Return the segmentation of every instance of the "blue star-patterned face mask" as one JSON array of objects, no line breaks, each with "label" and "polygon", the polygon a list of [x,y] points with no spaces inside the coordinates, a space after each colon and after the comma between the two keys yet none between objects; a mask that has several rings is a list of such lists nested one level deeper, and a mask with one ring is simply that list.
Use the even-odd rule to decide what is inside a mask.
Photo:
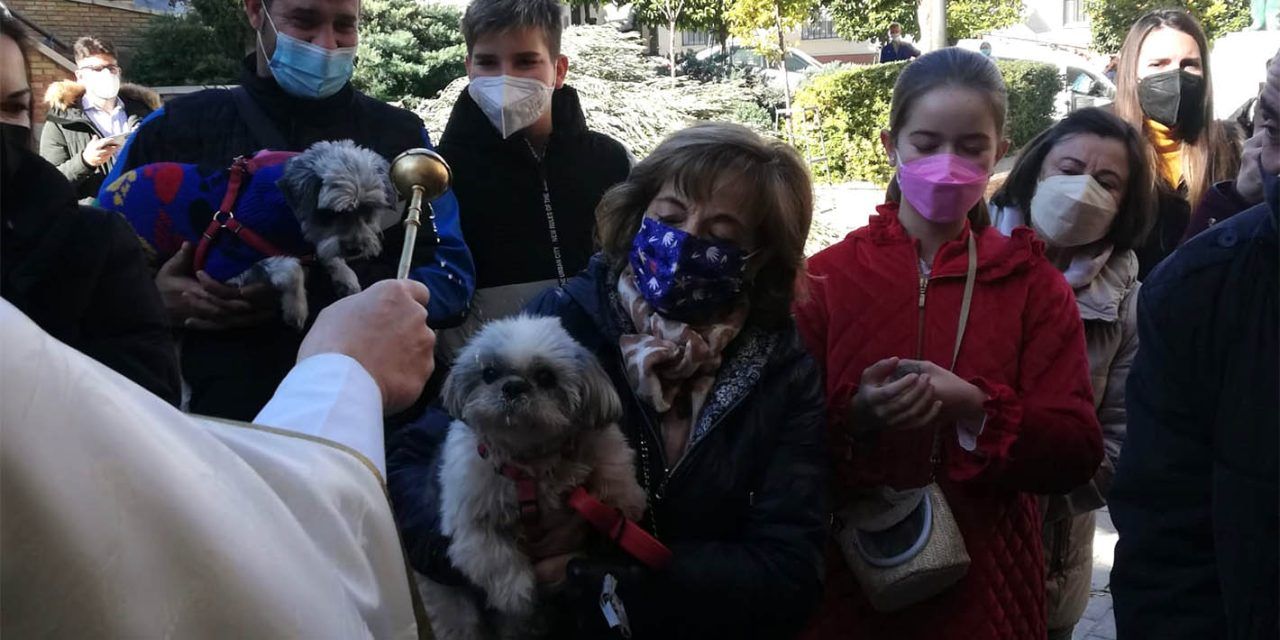
[{"label": "blue star-patterned face mask", "polygon": [[629,260],[642,295],[657,312],[667,318],[688,323],[711,319],[732,302],[742,291],[748,255],[732,243],[702,239],[650,218],[644,218],[633,242]]}]

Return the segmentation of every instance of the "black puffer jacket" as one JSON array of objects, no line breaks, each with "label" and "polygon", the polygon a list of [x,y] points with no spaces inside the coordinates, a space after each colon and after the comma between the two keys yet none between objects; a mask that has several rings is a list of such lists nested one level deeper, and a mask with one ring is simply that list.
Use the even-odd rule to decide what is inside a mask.
[{"label": "black puffer jacket", "polygon": [[177,354],[164,311],[140,244],[129,223],[118,214],[77,204],[74,190],[56,168],[32,151],[25,151],[14,158],[4,157],[4,164],[17,167],[0,185],[0,294],[52,336],[109,367],[176,406],[180,398]]},{"label": "black puffer jacket", "polygon": [[475,260],[478,289],[557,278],[557,274],[543,194],[542,176],[545,172],[566,275],[571,277],[583,269],[594,252],[595,208],[605,191],[628,176],[630,165],[625,147],[606,135],[588,130],[576,90],[567,86],[553,92],[552,105],[553,128],[541,166],[521,134],[503,140],[466,90],[456,101],[437,149],[453,168],[453,188],[460,204],[463,234]]},{"label": "black puffer jacket", "polygon": [[[694,441],[667,480],[654,414],[640,403],[625,379],[618,342],[623,320],[613,294],[617,272],[595,257],[586,271],[562,288],[549,290],[530,305],[530,312],[559,317],[569,333],[601,358],[625,405],[622,429],[633,447],[647,451],[636,460],[649,459],[648,473],[638,469],[640,483],[650,476],[651,510],[644,523],[675,553],[672,564],[660,574],[621,569],[608,560],[576,560],[570,566],[571,589],[584,595],[576,609],[576,630],[558,629],[551,637],[607,637],[598,602],[604,568],[622,578],[619,589],[635,638],[786,638],[796,633],[819,598],[823,569],[821,550],[826,530],[826,452],[823,427],[824,407],[819,372],[792,327],[772,332],[748,327],[731,345],[703,416],[717,415]],[[389,487],[404,541],[414,568],[443,582],[456,583],[459,578],[447,561],[447,541],[438,534],[438,451],[442,425],[437,415],[434,426],[419,424],[400,434],[388,457]]]},{"label": "black puffer jacket", "polygon": [[[83,151],[93,139],[103,137],[85,113],[81,103],[86,90],[83,85],[73,81],[60,81],[50,85],[44,97],[49,109],[40,139],[40,155],[56,166],[73,186],[78,199],[86,203],[96,196],[105,178],[115,163],[116,157],[97,167],[91,167],[84,162]],[[123,84],[118,96],[127,116],[127,124],[130,129],[136,128],[142,119],[161,106],[160,97],[151,90],[133,84]]]}]

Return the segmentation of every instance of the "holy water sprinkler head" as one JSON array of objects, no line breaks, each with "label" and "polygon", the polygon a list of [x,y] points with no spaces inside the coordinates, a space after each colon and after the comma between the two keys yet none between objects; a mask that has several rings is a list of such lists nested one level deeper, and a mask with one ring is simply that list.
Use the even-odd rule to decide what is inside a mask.
[{"label": "holy water sprinkler head", "polygon": [[435,242],[439,243],[439,234],[435,224],[434,214],[429,203],[444,194],[451,184],[451,170],[444,158],[434,151],[423,148],[414,148],[399,154],[391,163],[391,179],[401,196],[408,199],[409,203],[405,222],[405,234],[401,257],[397,271],[397,278],[407,278],[412,265],[418,230],[421,225],[421,215],[424,203],[428,212],[428,219]]},{"label": "holy water sprinkler head", "polygon": [[415,186],[422,188],[422,199],[429,201],[443,195],[451,185],[452,172],[444,158],[434,151],[423,148],[414,148],[400,154],[391,162],[391,178],[402,197],[412,198]]}]

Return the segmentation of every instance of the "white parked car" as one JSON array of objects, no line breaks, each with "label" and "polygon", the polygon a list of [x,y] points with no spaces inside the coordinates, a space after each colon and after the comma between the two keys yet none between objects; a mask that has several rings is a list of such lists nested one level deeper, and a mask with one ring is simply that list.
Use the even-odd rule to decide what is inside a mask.
[{"label": "white parked car", "polygon": [[[1038,46],[1024,44],[1012,45],[993,38],[984,41],[992,43],[992,57],[997,59],[1039,62],[1056,66],[1065,80],[1065,86],[1055,99],[1055,117],[1060,118],[1080,108],[1103,106],[1112,102],[1116,95],[1116,86],[1101,71],[1091,68],[1087,61],[1079,56]],[[955,46],[979,52],[983,39],[963,39]]]},{"label": "white parked car", "polygon": [[[734,66],[751,67],[755,68],[769,85],[783,91],[783,80],[778,65],[767,63],[762,55],[751,48],[738,45],[729,45],[730,57]],[[804,79],[823,68],[823,64],[805,52],[792,48],[786,52],[785,64],[786,72],[786,82],[793,93]],[[694,54],[697,60],[704,61],[720,53],[722,49],[718,46],[713,46]]]}]

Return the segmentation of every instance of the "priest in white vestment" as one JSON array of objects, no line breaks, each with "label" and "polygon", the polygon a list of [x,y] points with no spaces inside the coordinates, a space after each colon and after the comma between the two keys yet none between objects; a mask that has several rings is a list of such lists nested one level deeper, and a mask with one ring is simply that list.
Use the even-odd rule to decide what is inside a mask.
[{"label": "priest in white vestment", "polygon": [[425,287],[398,280],[341,301],[323,313],[300,353],[300,361],[252,425],[185,415],[117,373],[53,339],[7,302],[0,302],[0,633],[4,638],[415,638],[429,633],[417,603],[384,488],[383,413],[409,403],[429,375],[431,338],[425,324]]}]

